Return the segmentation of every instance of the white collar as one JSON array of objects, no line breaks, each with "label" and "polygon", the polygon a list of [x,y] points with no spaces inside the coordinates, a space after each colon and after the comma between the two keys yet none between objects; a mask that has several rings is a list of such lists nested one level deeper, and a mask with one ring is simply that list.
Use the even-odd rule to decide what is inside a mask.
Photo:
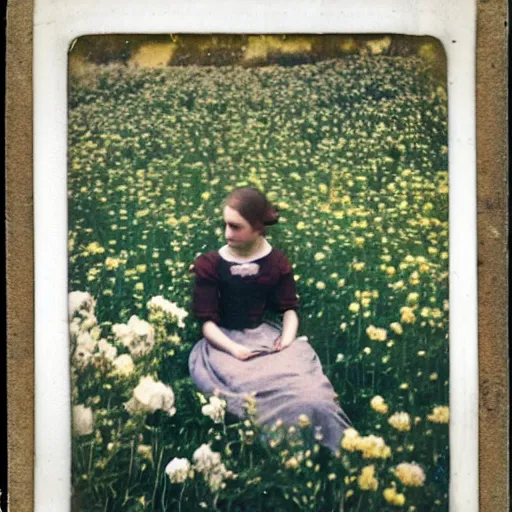
[{"label": "white collar", "polygon": [[268,255],[272,251],[272,247],[268,241],[264,237],[262,248],[256,253],[252,255],[247,257],[243,257],[239,256],[235,257],[231,254],[230,254],[228,245],[225,245],[218,250],[219,255],[225,260],[229,262],[240,263],[246,263],[254,261]]}]

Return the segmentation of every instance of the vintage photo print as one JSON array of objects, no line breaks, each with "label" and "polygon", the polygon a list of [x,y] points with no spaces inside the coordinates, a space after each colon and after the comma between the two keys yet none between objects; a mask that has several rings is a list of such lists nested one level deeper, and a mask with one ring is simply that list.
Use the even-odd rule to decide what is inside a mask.
[{"label": "vintage photo print", "polygon": [[446,50],[436,37],[393,34],[207,34],[162,33],[84,35],[73,40],[68,50],[67,149],[68,283],[72,507],[78,511],[376,511],[447,511],[450,497],[449,202],[448,84]]}]

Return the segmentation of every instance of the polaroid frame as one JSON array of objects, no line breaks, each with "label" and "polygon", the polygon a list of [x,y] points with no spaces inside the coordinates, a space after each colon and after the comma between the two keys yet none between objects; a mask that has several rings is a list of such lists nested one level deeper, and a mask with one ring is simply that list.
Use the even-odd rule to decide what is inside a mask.
[{"label": "polaroid frame", "polygon": [[[480,313],[480,367],[480,442],[500,444],[501,456],[487,449],[481,473],[480,510],[504,510],[508,499],[506,446],[508,406],[502,407],[501,401],[507,398],[506,326],[506,281],[499,273],[506,268],[506,170],[505,159],[506,122],[504,110],[506,2],[481,1],[478,36],[489,46],[479,47],[478,64],[487,86],[496,80],[487,94],[478,88],[480,102],[475,110],[475,54],[477,5],[460,0],[450,2],[419,0],[413,4],[404,0],[361,1],[356,8],[347,2],[263,1],[248,5],[229,0],[204,5],[197,1],[180,4],[157,0],[142,5],[135,1],[82,2],[38,0],[34,12],[34,147],[35,335],[35,465],[34,510],[69,510],[70,488],[70,417],[67,332],[67,193],[66,189],[67,85],[67,50],[72,40],[80,35],[104,33],[389,33],[436,36],[444,44],[448,61],[450,175],[450,357],[451,457],[450,512],[479,510],[477,291],[477,211],[479,215]],[[8,375],[11,504],[17,510],[32,510],[31,495],[26,486],[32,487],[31,444],[32,364],[31,304],[33,284],[30,260],[32,230],[30,172],[31,134],[26,132],[32,118],[30,108],[14,95],[26,89],[22,77],[13,71],[20,54],[24,72],[30,73],[30,49],[26,44],[14,49],[12,41],[8,55],[8,157],[7,178],[8,222],[8,306],[9,310]],[[10,5],[9,29],[18,43],[26,40],[26,31],[32,27],[32,4],[28,1]],[[477,174],[480,196],[476,202],[476,157],[475,118],[478,113],[479,130],[478,165],[484,172]],[[23,166],[28,173],[15,175]]]}]

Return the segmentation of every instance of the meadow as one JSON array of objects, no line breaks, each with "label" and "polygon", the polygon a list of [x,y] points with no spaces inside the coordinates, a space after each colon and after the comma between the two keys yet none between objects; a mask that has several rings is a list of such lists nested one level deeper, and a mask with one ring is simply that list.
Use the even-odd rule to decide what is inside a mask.
[{"label": "meadow", "polygon": [[[190,66],[140,70],[114,64],[99,67],[69,84],[69,150],[68,154],[70,346],[72,369],[73,437],[72,481],[75,510],[262,511],[424,511],[448,509],[448,169],[446,88],[433,78],[426,62],[417,57],[354,56],[289,67]],[[227,415],[222,397],[202,397],[188,375],[187,358],[201,331],[190,310],[194,257],[224,244],[221,203],[228,191],[243,184],[261,188],[281,211],[280,222],[269,231],[269,242],[284,251],[292,262],[300,301],[300,334],[307,335],[355,428],[347,430],[338,454],[328,454],[315,437],[306,417],[291,429],[278,424],[264,434],[253,420],[258,401],[248,396],[245,420]]]}]

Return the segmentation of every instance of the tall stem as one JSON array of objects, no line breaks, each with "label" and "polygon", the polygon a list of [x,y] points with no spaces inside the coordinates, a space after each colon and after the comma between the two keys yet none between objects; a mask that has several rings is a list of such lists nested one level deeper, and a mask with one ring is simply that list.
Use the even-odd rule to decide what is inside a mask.
[{"label": "tall stem", "polygon": [[187,483],[184,483],[181,490],[179,498],[178,508],[178,512],[181,512],[182,501],[185,488],[186,484]]}]

